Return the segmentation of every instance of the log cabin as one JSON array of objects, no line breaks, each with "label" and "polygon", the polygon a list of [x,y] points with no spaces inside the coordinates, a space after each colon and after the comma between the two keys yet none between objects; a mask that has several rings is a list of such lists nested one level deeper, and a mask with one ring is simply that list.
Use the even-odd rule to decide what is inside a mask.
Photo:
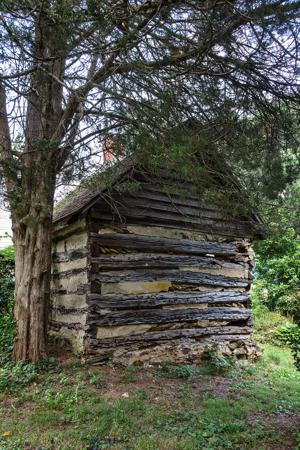
[{"label": "log cabin", "polygon": [[[76,190],[56,212],[54,218],[52,291],[50,334],[68,340],[74,350],[93,364],[101,364],[109,360],[126,364],[171,360],[175,362],[198,362],[211,347],[224,355],[234,355],[239,358],[255,359],[259,351],[258,346],[251,340],[252,324],[249,289],[251,285],[254,256],[251,243],[263,235],[261,219],[252,212],[236,213],[234,205],[244,201],[240,192],[236,194],[231,206],[224,209],[221,205],[199,191],[195,183],[175,172],[158,169],[150,174],[133,160],[126,158],[111,171],[107,169],[108,176],[95,184]],[[223,182],[221,177],[217,182],[221,192]]]}]

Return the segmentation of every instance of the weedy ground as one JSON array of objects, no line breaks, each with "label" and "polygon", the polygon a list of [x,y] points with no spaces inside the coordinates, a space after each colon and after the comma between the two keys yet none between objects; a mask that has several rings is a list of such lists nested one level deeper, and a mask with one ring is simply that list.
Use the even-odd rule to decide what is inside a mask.
[{"label": "weedy ground", "polygon": [[61,353],[57,359],[51,359],[47,367],[23,366],[10,366],[0,369],[0,449],[79,450],[116,449],[121,450],[168,450],[271,449],[300,449],[300,373],[294,369],[291,357],[287,349],[266,344],[264,355],[258,363],[225,364],[222,360],[215,360],[196,367],[164,363],[157,367],[138,368],[94,367],[85,366],[69,354]]}]

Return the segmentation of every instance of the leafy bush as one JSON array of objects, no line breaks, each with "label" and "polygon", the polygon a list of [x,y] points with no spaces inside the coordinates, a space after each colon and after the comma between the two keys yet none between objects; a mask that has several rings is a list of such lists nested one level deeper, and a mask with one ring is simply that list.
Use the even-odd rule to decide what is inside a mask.
[{"label": "leafy bush", "polygon": [[273,236],[265,241],[259,242],[256,246],[257,255],[255,273],[257,280],[254,289],[254,295],[259,297],[261,303],[268,307],[271,310],[276,310],[287,316],[292,317],[296,322],[300,323],[300,239],[293,229],[288,229],[283,235]]},{"label": "leafy bush", "polygon": [[1,250],[0,253],[0,364],[2,364],[8,360],[11,352],[14,338],[14,329],[13,306],[14,278],[14,252],[12,247],[9,247],[5,250]]},{"label": "leafy bush", "polygon": [[15,363],[7,363],[4,367],[0,368],[0,393],[10,393],[22,388],[27,385],[31,382],[37,377],[38,373],[38,368],[35,364]]},{"label": "leafy bush", "polygon": [[289,344],[293,338],[295,336],[300,333],[300,327],[294,324],[289,324],[289,325],[277,327],[272,333],[274,338],[281,343],[285,344]]},{"label": "leafy bush", "polygon": [[274,336],[281,342],[285,344],[289,345],[293,356],[296,368],[300,371],[300,327],[296,325],[291,325],[287,326],[278,327],[274,332]]},{"label": "leafy bush", "polygon": [[[256,277],[256,281],[253,292],[253,297],[256,302],[274,311],[278,311],[284,315],[293,319],[296,324],[300,325],[300,237],[292,227],[282,232],[274,235],[268,239],[259,243],[256,245],[257,257],[257,262],[255,271]],[[271,335],[271,338],[290,346],[296,366],[300,371],[300,328],[296,325],[278,327]]]}]

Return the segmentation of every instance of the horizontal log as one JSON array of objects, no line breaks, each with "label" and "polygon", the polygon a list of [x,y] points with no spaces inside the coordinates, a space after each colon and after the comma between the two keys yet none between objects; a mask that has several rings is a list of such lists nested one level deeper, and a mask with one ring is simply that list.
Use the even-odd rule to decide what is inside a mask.
[{"label": "horizontal log", "polygon": [[210,257],[205,257],[190,255],[181,255],[144,253],[142,254],[113,254],[96,257],[91,258],[91,272],[97,272],[100,270],[116,270],[132,268],[130,269],[153,268],[169,268],[192,267],[205,268],[215,270],[226,269],[234,271],[244,271],[246,268],[244,264],[230,262],[223,260]]},{"label": "horizontal log", "polygon": [[95,207],[91,208],[90,214],[93,219],[105,219],[109,218],[114,221],[124,222],[125,218],[131,221],[138,221],[148,225],[149,221],[158,224],[173,223],[180,227],[180,226],[194,228],[206,232],[215,232],[238,237],[253,237],[253,231],[249,225],[250,224],[241,224],[221,221],[218,219],[207,219],[204,217],[198,217],[182,215],[175,213],[154,210],[149,208],[144,209],[128,206],[120,206],[111,211],[104,207],[100,208]]},{"label": "horizontal log", "polygon": [[[134,208],[136,207],[143,210],[148,209],[163,212],[169,212],[173,214],[190,217],[201,217],[205,219],[223,220],[226,222],[230,222],[229,218],[222,215],[220,211],[209,210],[202,207],[198,204],[189,202],[185,203],[182,201],[177,204],[176,199],[165,197],[162,202],[161,198],[152,198],[156,196],[142,191],[132,194],[113,195],[113,196],[117,209],[120,205],[125,208]],[[231,218],[231,222],[236,222],[236,221]]]},{"label": "horizontal log", "polygon": [[152,190],[145,186],[143,186],[141,190],[128,195],[129,199],[131,197],[139,199],[145,199],[151,201],[153,200],[165,204],[171,204],[175,206],[179,206],[194,208],[201,208],[210,213],[215,214],[214,217],[222,217],[220,213],[217,209],[212,209],[204,207],[201,203],[198,198],[184,197],[180,197],[173,194],[168,194],[162,190],[160,191],[156,189]]},{"label": "horizontal log", "polygon": [[87,294],[87,300],[88,304],[98,309],[126,310],[127,309],[141,309],[152,308],[170,305],[208,304],[218,306],[224,304],[239,303],[248,305],[250,301],[250,297],[248,293],[242,293],[231,291],[218,291],[196,292],[181,292],[164,292],[157,294],[123,295],[111,295]]},{"label": "horizontal log", "polygon": [[51,321],[58,323],[67,324],[77,324],[86,325],[87,311],[83,312],[79,310],[77,311],[72,312],[68,312],[65,310],[57,309],[53,309],[51,312]]},{"label": "horizontal log", "polygon": [[63,263],[85,258],[88,254],[89,253],[87,248],[81,248],[79,249],[67,252],[54,252],[52,256],[52,259],[54,263]]},{"label": "horizontal log", "polygon": [[58,306],[53,306],[51,309],[51,314],[55,314],[57,313],[63,315],[69,315],[73,314],[84,315],[88,313],[89,311],[88,305],[81,307],[74,307],[66,305],[56,305]]},{"label": "horizontal log", "polygon": [[132,250],[147,251],[151,250],[151,252],[166,253],[204,255],[211,255],[227,257],[233,256],[237,256],[240,252],[245,254],[245,250],[240,243],[233,242],[231,243],[209,242],[197,241],[185,239],[176,239],[129,234],[115,233],[111,233],[99,235],[96,233],[91,233],[92,256],[99,253],[93,248],[99,246],[114,248],[123,248]]},{"label": "horizontal log", "polygon": [[90,291],[90,285],[88,284],[82,284],[74,288],[69,290],[62,286],[58,286],[54,288],[51,289],[51,295],[70,295],[74,294],[79,295],[85,294]]},{"label": "horizontal log", "polygon": [[[155,223],[150,220],[145,223],[143,221],[127,218],[126,223],[114,222],[112,224],[112,216],[105,218],[101,216],[101,219],[91,219],[89,226],[90,232],[105,234],[109,231],[102,233],[103,228],[112,232],[135,234],[137,235],[177,239],[188,239],[215,243],[216,242],[229,243],[233,242],[237,243],[241,243],[245,241],[245,237],[231,235],[230,233],[226,234],[222,234],[221,232],[210,232],[196,229],[192,227],[188,227],[171,223],[165,223],[161,224]],[[154,233],[150,233],[152,229]]]},{"label": "horizontal log", "polygon": [[[148,181],[142,183],[141,188],[142,193],[148,192],[152,195],[161,195],[169,197],[175,198],[179,201],[185,202],[187,201],[196,202],[193,204],[199,205],[199,202],[201,202],[201,199],[198,194],[189,188],[179,192],[175,188],[179,185],[176,185],[174,190],[174,184],[172,181],[168,184],[163,184],[159,183],[155,184]],[[209,203],[209,209],[213,210],[214,209],[219,209],[214,205]]]},{"label": "horizontal log", "polygon": [[52,280],[57,280],[70,278],[74,277],[74,278],[78,275],[82,274],[87,273],[88,269],[87,265],[83,267],[69,270],[61,271],[63,272],[58,271],[54,272],[51,277]]},{"label": "horizontal log", "polygon": [[88,318],[88,324],[93,325],[112,325],[135,324],[145,324],[149,323],[154,324],[180,322],[192,322],[200,320],[215,321],[227,321],[234,322],[247,320],[251,318],[251,311],[244,308],[233,308],[227,307],[223,308],[219,307],[210,308],[203,309],[195,309],[189,308],[181,310],[145,310],[113,312],[102,316],[99,314],[95,314],[91,313]]},{"label": "horizontal log", "polygon": [[69,252],[81,249],[87,247],[88,235],[87,231],[84,232],[79,234],[72,234],[68,237],[66,239],[58,240],[53,243],[53,247],[54,253]]},{"label": "horizontal log", "polygon": [[90,290],[90,284],[88,283],[87,276],[86,272],[84,273],[80,273],[74,277],[64,278],[61,279],[57,278],[51,281],[51,292],[52,296],[57,295],[61,295],[74,294],[79,295],[84,294]]},{"label": "horizontal log", "polygon": [[226,277],[219,275],[214,275],[198,272],[174,270],[138,270],[134,271],[117,271],[93,273],[89,276],[92,282],[109,283],[131,282],[142,281],[165,281],[193,285],[193,284],[205,286],[211,286],[245,288],[249,287],[249,281],[242,278]]},{"label": "horizontal log", "polygon": [[211,335],[215,336],[220,335],[229,335],[239,336],[244,335],[249,336],[252,332],[251,327],[243,326],[224,326],[220,327],[192,328],[186,328],[173,330],[153,331],[148,332],[141,335],[134,335],[123,337],[119,337],[102,339],[90,338],[90,349],[115,348],[121,346],[130,346],[136,343],[151,343],[152,346],[155,343],[162,344],[166,342],[178,339],[187,338],[195,339]]},{"label": "horizontal log", "polygon": [[88,280],[88,274],[86,269],[77,269],[66,273],[69,276],[65,276],[65,273],[58,273],[52,275],[51,287],[53,290],[62,289],[60,288],[66,289],[66,291],[70,293],[72,292],[76,292],[78,288],[87,284]]},{"label": "horizontal log", "polygon": [[87,270],[88,262],[87,258],[83,258],[72,261],[56,263],[52,263],[52,277],[55,277],[56,275],[60,275],[63,273],[73,273],[75,274]]},{"label": "horizontal log", "polygon": [[81,332],[82,335],[85,335],[85,333],[83,325],[80,323],[74,323],[62,322],[60,321],[58,322],[50,318],[49,323],[49,329],[55,331],[59,333],[59,331],[63,328],[69,329],[71,331],[76,331],[77,333]]},{"label": "horizontal log", "polygon": [[[70,224],[67,222],[60,221],[58,222],[54,225],[53,236],[53,240],[55,241],[59,240],[66,239],[72,235],[80,233],[86,230],[86,222],[85,218],[78,220]],[[55,217],[54,220],[55,222]]]}]

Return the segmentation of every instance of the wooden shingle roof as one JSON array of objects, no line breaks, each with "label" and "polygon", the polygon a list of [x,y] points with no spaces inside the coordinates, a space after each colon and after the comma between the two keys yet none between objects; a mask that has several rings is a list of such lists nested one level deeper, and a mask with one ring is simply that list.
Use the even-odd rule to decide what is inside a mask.
[{"label": "wooden shingle roof", "polygon": [[[93,204],[97,200],[98,196],[104,192],[108,187],[107,178],[106,180],[97,182],[96,187],[89,188],[80,187],[74,190],[70,197],[70,201],[65,204],[62,208],[58,207],[54,214],[53,223],[56,223],[67,218],[79,213]],[[127,158],[115,164],[111,173],[111,178],[108,183],[110,187],[118,183],[135,165],[135,161],[133,157],[127,157]],[[106,173],[105,169],[103,173]]]},{"label": "wooden shingle roof", "polygon": [[[100,196],[113,187],[124,181],[131,172],[141,169],[140,165],[136,160],[136,158],[132,156],[119,161],[113,165],[108,165],[106,169],[98,174],[96,183],[86,180],[82,185],[77,188],[63,201],[63,205],[55,211],[53,222],[56,226],[60,221],[64,221],[69,219],[75,215],[83,214],[97,202]],[[262,237],[265,233],[263,223],[260,217],[252,210],[249,214],[249,224],[260,229],[258,234]],[[234,177],[230,178],[232,183],[239,197],[243,190],[240,185],[238,180]],[[176,176],[174,179],[177,183],[183,181],[176,172]],[[162,168],[160,172],[165,172]],[[188,181],[185,177],[184,181]],[[170,172],[166,172],[170,175]]]}]

